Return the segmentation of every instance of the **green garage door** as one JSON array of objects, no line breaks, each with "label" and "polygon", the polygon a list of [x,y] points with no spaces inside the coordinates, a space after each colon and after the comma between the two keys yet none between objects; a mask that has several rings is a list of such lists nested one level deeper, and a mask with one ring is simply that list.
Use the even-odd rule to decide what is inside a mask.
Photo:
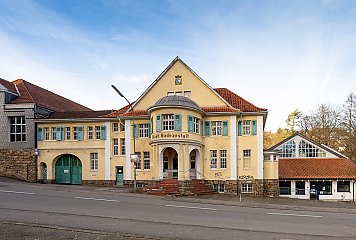
[{"label": "green garage door", "polygon": [[55,179],[56,183],[65,184],[82,184],[82,165],[80,160],[76,157],[72,155],[62,155],[57,161],[55,167]]}]

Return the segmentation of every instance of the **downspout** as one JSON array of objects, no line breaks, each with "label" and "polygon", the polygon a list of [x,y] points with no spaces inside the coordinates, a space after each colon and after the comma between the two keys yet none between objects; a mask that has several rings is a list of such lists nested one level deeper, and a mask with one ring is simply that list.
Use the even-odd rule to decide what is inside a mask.
[{"label": "downspout", "polygon": [[353,202],[355,202],[355,180],[353,180]]},{"label": "downspout", "polygon": [[239,143],[238,136],[239,138],[238,131],[238,124],[239,122],[242,118],[242,114],[240,111],[240,116],[237,121],[237,128],[236,135],[237,143],[236,152],[237,150],[236,155],[237,159],[235,160],[237,160],[236,165],[236,178],[237,176],[236,182],[237,186],[236,184],[236,194],[240,194],[240,203],[241,201],[241,196],[238,185],[239,181],[238,169],[240,168],[238,167],[239,161]]}]

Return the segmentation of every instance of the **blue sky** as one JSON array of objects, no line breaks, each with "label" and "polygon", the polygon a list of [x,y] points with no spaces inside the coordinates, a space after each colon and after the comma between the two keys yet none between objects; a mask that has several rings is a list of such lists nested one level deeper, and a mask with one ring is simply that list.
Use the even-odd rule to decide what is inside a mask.
[{"label": "blue sky", "polygon": [[96,110],[121,108],[125,103],[109,86],[114,83],[131,101],[137,99],[141,94],[176,56],[180,57],[212,87],[226,87],[258,106],[269,109],[266,130],[275,130],[279,127],[285,127],[285,120],[290,112],[297,108],[307,113],[321,103],[342,104],[349,93],[356,92],[356,1],[330,0],[321,1],[285,0],[276,1],[248,0],[215,1],[151,0],[121,1],[41,0],[37,1],[23,0],[1,0],[0,5],[0,77],[9,80],[21,78],[71,99]]}]

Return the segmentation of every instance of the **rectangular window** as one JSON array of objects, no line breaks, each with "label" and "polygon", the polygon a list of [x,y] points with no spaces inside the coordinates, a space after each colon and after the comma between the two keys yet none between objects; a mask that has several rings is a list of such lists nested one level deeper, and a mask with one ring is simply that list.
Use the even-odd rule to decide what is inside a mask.
[{"label": "rectangular window", "polygon": [[56,140],[57,131],[56,130],[57,128],[56,127],[52,127],[51,130],[52,135],[51,133],[52,137],[51,135],[52,138],[50,139],[55,140]]},{"label": "rectangular window", "polygon": [[184,91],[184,96],[188,98],[191,98],[191,91]]},{"label": "rectangular window", "polygon": [[121,138],[120,141],[120,151],[121,155],[125,155],[126,153],[125,142],[125,138]]},{"label": "rectangular window", "polygon": [[137,154],[139,158],[137,162],[135,162],[135,165],[136,169],[141,169],[141,156],[140,152],[135,152],[135,154]]},{"label": "rectangular window", "polygon": [[65,138],[66,140],[70,140],[71,138],[71,128],[69,127],[65,127]]},{"label": "rectangular window", "polygon": [[214,184],[213,186],[213,190],[214,190],[220,193],[224,193],[225,191],[225,184]]},{"label": "rectangular window", "polygon": [[79,130],[78,132],[78,127],[73,127],[73,138],[74,140],[78,140],[78,134]]},{"label": "rectangular window", "polygon": [[44,140],[49,140],[49,134],[50,136],[49,131],[49,127],[46,127],[43,129],[44,133]]},{"label": "rectangular window", "polygon": [[167,96],[172,96],[176,94],[173,92],[167,92]]},{"label": "rectangular window", "polygon": [[243,168],[246,169],[251,169],[251,150],[243,150]]},{"label": "rectangular window", "polygon": [[178,96],[183,96],[183,92],[179,91],[178,91],[174,94]]},{"label": "rectangular window", "polygon": [[113,139],[113,154],[114,156],[118,156],[119,146],[118,139]]},{"label": "rectangular window", "polygon": [[291,181],[279,181],[279,194],[282,195],[291,195]]},{"label": "rectangular window", "polygon": [[114,123],[112,124],[113,132],[118,132],[118,123]]},{"label": "rectangular window", "polygon": [[193,132],[195,133],[199,133],[199,119],[195,117],[193,117]]},{"label": "rectangular window", "polygon": [[296,181],[296,195],[303,195],[307,194],[305,192],[305,182],[303,181]]},{"label": "rectangular window", "polygon": [[212,169],[216,169],[217,167],[217,150],[210,150],[210,168]]},{"label": "rectangular window", "polygon": [[220,150],[220,168],[224,169],[227,168],[227,150]]},{"label": "rectangular window", "polygon": [[100,140],[101,138],[101,127],[99,126],[95,126],[95,136],[97,140]]},{"label": "rectangular window", "polygon": [[337,184],[337,192],[350,192],[350,181],[338,181]]},{"label": "rectangular window", "polygon": [[90,153],[90,170],[98,170],[98,153]]},{"label": "rectangular window", "polygon": [[143,138],[144,137],[149,137],[149,124],[139,124],[139,137]]},{"label": "rectangular window", "polygon": [[251,133],[251,120],[244,120],[243,123],[243,135],[250,135]]},{"label": "rectangular window", "polygon": [[144,169],[150,169],[150,152],[144,152]]},{"label": "rectangular window", "polygon": [[264,155],[264,161],[270,161],[271,159],[271,155]]},{"label": "rectangular window", "polygon": [[16,116],[14,117],[9,117],[10,125],[10,142],[25,142],[26,140],[26,126],[25,117],[23,116]]},{"label": "rectangular window", "polygon": [[90,126],[88,128],[88,139],[91,140],[93,139],[93,128],[94,127]]},{"label": "rectangular window", "polygon": [[120,121],[120,131],[123,132],[125,131],[125,121]]},{"label": "rectangular window", "polygon": [[167,131],[174,130],[174,114],[164,114],[163,113],[162,118],[163,131]]},{"label": "rectangular window", "polygon": [[220,135],[218,136],[222,135],[222,122],[220,121],[212,121],[211,124],[212,131],[212,135],[216,135],[214,136]]},{"label": "rectangular window", "polygon": [[242,190],[241,188],[242,193],[252,193],[253,191],[253,184],[251,183],[243,183],[242,186]]}]

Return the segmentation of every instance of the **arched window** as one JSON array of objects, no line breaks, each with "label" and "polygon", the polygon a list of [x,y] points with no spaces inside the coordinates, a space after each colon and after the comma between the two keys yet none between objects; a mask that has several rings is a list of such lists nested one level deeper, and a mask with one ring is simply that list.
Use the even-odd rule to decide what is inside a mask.
[{"label": "arched window", "polygon": [[296,157],[296,145],[294,141],[295,140],[293,140],[284,144],[278,148],[278,150],[282,150],[280,158],[291,158]]},{"label": "arched window", "polygon": [[309,143],[304,141],[305,140],[301,140],[299,143],[299,157],[304,157],[308,158],[317,157],[326,157],[326,152],[316,147]]}]

